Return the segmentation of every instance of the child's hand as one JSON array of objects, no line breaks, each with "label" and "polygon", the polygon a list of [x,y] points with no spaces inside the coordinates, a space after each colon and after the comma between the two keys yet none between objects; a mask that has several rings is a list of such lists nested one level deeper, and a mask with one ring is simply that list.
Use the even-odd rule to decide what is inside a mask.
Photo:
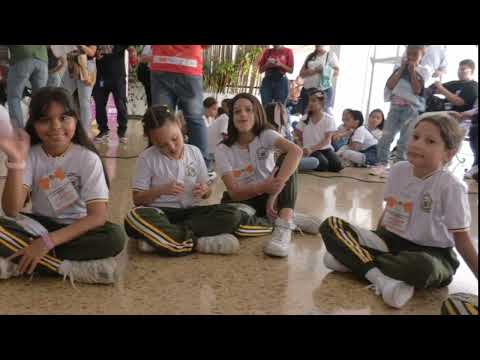
[{"label": "child's hand", "polygon": [[171,182],[160,187],[161,190],[160,190],[163,195],[171,195],[175,196],[181,194],[185,191],[184,185],[174,180],[174,181]]},{"label": "child's hand", "polygon": [[197,183],[194,187],[192,191],[192,193],[194,198],[201,198],[206,194],[207,194],[209,190],[209,186],[207,184]]},{"label": "child's hand", "polygon": [[285,183],[281,180],[274,177],[274,174],[277,172],[274,170],[270,176],[266,179],[263,182],[261,186],[262,192],[263,193],[271,194],[275,194],[280,193],[285,185]]},{"label": "child's hand", "polygon": [[311,148],[303,148],[303,156],[306,157],[310,156],[312,152],[310,149]]},{"label": "child's hand", "polygon": [[[10,133],[4,133],[0,134],[0,150],[6,153],[9,162],[21,162],[27,159],[30,146],[30,137],[25,130],[21,129],[15,129]],[[7,130],[4,131],[7,132]]]},{"label": "child's hand", "polygon": [[22,256],[18,264],[18,269],[20,274],[29,273],[27,274],[32,274],[38,264],[48,252],[48,249],[45,244],[41,238],[36,238],[38,239],[33,240],[31,244],[23,249],[19,250],[8,258],[6,259],[9,260]]}]

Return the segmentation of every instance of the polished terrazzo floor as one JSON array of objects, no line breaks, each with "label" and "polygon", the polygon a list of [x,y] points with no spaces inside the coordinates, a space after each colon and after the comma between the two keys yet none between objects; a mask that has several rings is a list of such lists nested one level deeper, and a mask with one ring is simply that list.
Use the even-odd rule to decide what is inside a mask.
[{"label": "polished terrazzo floor", "polygon": [[[232,256],[221,256],[197,254],[179,258],[168,258],[139,253],[133,243],[128,244],[129,261],[123,278],[117,286],[86,285],[77,283],[73,289],[69,282],[53,277],[15,278],[0,282],[0,314],[169,314],[346,314],[439,314],[441,303],[450,293],[467,292],[478,294],[478,283],[463,261],[452,284],[447,288],[425,291],[417,291],[409,304],[399,311],[389,308],[367,286],[367,282],[356,279],[353,275],[334,273],[325,268],[322,262],[325,247],[320,237],[296,234],[287,259],[270,258],[262,253],[262,244],[268,237],[241,240],[240,254]],[[300,175],[298,210],[324,218],[333,215],[365,227],[375,227],[381,212],[383,185],[382,179],[368,175],[368,169],[348,169],[343,170],[340,176],[351,176],[372,182],[362,182],[343,177],[331,177],[335,174],[321,174],[322,177],[306,174]],[[109,210],[109,220],[121,224],[125,213],[132,206],[130,184],[136,156],[145,146],[139,121],[131,120],[129,124],[129,145],[119,145],[116,138],[108,145],[100,145],[99,149],[104,156],[112,183]],[[478,251],[478,185],[469,180],[471,195],[469,195],[473,221],[471,233]],[[214,195],[209,201],[213,203],[219,200],[224,188],[220,181],[216,181]],[[0,166],[0,175],[5,175],[3,160]],[[0,180],[1,192],[5,180]]]}]

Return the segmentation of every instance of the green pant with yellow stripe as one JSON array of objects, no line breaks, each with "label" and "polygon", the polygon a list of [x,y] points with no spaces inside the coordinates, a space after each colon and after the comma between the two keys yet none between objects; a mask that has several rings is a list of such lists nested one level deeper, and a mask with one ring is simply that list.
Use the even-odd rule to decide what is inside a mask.
[{"label": "green pant with yellow stripe", "polygon": [[189,208],[172,208],[138,207],[131,210],[125,218],[125,228],[128,235],[134,238],[142,240],[156,248],[157,252],[169,255],[185,255],[194,251],[197,239],[206,236],[213,236],[227,233],[242,236],[261,236],[272,232],[272,226],[267,220],[257,217],[253,209],[242,204],[221,204],[217,205],[199,206]]},{"label": "green pant with yellow stripe", "polygon": [[[63,260],[83,261],[103,259],[116,256],[124,249],[126,238],[121,226],[108,222],[105,225],[91,230],[84,234],[68,242],[58,246],[53,249],[42,259],[37,267],[38,272],[58,273],[58,268]],[[0,257],[8,257],[19,250],[28,246],[31,240],[38,237],[23,228],[22,225],[13,220],[0,217]],[[49,217],[32,214],[22,214],[40,224],[49,232],[53,232],[68,225],[58,223]],[[21,260],[19,257],[12,260],[17,263]]]},{"label": "green pant with yellow stripe", "polygon": [[328,217],[319,228],[327,249],[338,261],[350,269],[354,273],[363,278],[368,271],[374,267],[378,268],[386,275],[392,278],[403,281],[419,289],[443,287],[449,284],[452,280],[459,263],[452,248],[442,248],[421,246],[398,236],[382,228],[375,231],[362,229],[335,217]]}]

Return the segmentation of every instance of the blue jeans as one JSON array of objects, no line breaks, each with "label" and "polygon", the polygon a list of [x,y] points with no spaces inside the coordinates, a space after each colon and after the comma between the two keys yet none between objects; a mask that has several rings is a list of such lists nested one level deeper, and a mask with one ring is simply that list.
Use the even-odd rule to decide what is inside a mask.
[{"label": "blue jeans", "polygon": [[23,128],[25,125],[24,117],[21,106],[21,102],[26,84],[30,80],[32,86],[32,90],[34,91],[42,87],[46,86],[48,78],[48,66],[46,62],[33,58],[28,58],[14,64],[10,67],[7,82],[7,98],[10,118],[13,128]]},{"label": "blue jeans", "polygon": [[390,147],[397,133],[400,131],[400,136],[397,145],[396,161],[400,161],[405,160],[405,155],[407,143],[417,121],[418,111],[411,106],[399,106],[392,104],[385,122],[382,136],[377,145],[377,153],[378,163],[384,165],[388,164],[388,160],[390,151]]},{"label": "blue jeans", "polygon": [[283,104],[285,104],[288,97],[289,87],[288,83],[288,79],[285,75],[277,80],[270,76],[265,76],[261,84],[260,91],[261,99],[263,106],[265,106],[272,102],[280,102]]},{"label": "blue jeans", "polygon": [[62,77],[59,71],[55,73],[49,74],[47,84],[47,86],[54,87],[58,87],[61,85],[62,81]]},{"label": "blue jeans", "polygon": [[306,157],[302,158],[299,164],[298,170],[301,171],[312,171],[316,170],[319,166],[320,165],[320,161],[317,158],[313,157]]},{"label": "blue jeans", "polygon": [[[91,98],[94,85],[88,86],[84,84],[81,80],[76,80],[72,78],[69,73],[68,69],[66,69],[62,81],[62,87],[66,88],[72,95],[76,89],[78,93],[79,105],[80,117],[80,121],[87,134],[90,134],[91,124],[92,119],[91,108]],[[95,60],[87,60],[87,66],[90,71],[96,71],[96,65]]]},{"label": "blue jeans", "polygon": [[169,107],[171,111],[175,111],[177,107],[183,112],[188,128],[188,137],[191,144],[197,146],[201,151],[206,160],[208,156],[207,150],[208,144],[207,129],[202,117],[203,113],[203,81],[201,76],[191,76],[177,73],[157,72],[151,71],[151,80],[152,105],[165,105]]}]

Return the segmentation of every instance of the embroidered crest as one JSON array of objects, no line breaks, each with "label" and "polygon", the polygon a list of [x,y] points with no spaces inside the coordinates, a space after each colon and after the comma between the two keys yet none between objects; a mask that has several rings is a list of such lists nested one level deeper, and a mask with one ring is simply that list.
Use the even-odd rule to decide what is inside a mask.
[{"label": "embroidered crest", "polygon": [[265,160],[268,156],[268,149],[264,147],[259,147],[256,154],[258,160]]},{"label": "embroidered crest", "polygon": [[423,194],[421,202],[421,209],[425,212],[430,213],[432,209],[432,205],[433,201],[431,196],[428,192]]},{"label": "embroidered crest", "polygon": [[197,172],[193,165],[191,164],[187,164],[185,168],[185,175],[189,177],[193,177],[197,176]]}]

